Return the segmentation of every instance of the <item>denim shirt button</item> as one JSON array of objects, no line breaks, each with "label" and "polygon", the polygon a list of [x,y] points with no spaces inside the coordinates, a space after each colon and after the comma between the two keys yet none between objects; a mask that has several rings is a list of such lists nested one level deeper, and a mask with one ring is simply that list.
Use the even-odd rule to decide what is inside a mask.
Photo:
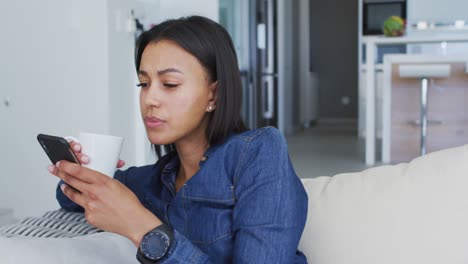
[{"label": "denim shirt button", "polygon": [[207,159],[207,156],[203,156],[199,163],[200,168]]}]

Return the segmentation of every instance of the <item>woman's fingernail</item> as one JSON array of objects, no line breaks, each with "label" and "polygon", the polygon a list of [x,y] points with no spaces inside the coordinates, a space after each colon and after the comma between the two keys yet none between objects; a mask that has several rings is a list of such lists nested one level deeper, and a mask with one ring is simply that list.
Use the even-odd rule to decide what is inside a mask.
[{"label": "woman's fingernail", "polygon": [[62,162],[59,161],[58,162],[57,161],[55,165],[58,169],[60,167],[60,163]]},{"label": "woman's fingernail", "polygon": [[85,155],[81,155],[83,156],[81,158],[82,162],[86,163],[89,162],[89,157]]},{"label": "woman's fingernail", "polygon": [[80,149],[80,145],[76,144],[75,144],[73,148],[75,151],[79,151]]},{"label": "woman's fingernail", "polygon": [[66,185],[65,184],[61,184],[60,187],[63,193],[65,191]]},{"label": "woman's fingernail", "polygon": [[53,173],[54,169],[55,166],[53,165],[49,165],[48,168],[47,168],[50,173]]}]

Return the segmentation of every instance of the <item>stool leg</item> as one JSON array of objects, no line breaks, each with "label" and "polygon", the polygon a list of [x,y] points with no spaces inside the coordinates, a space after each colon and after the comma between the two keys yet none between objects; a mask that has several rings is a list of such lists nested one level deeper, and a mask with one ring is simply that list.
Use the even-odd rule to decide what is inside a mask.
[{"label": "stool leg", "polygon": [[426,154],[426,145],[427,125],[427,112],[428,114],[427,102],[428,94],[427,96],[428,90],[428,78],[422,78],[421,81],[421,101],[420,122],[420,154],[421,156]]}]

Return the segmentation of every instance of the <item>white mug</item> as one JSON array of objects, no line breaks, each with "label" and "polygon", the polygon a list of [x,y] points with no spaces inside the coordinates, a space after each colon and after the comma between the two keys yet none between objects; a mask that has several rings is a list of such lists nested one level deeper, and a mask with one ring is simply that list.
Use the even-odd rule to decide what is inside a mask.
[{"label": "white mug", "polygon": [[123,142],[123,138],[115,136],[82,132],[80,132],[78,139],[70,136],[64,137],[69,141],[74,141],[81,144],[82,148],[81,153],[89,157],[89,163],[83,166],[100,172],[111,177],[114,175],[119,158]]}]

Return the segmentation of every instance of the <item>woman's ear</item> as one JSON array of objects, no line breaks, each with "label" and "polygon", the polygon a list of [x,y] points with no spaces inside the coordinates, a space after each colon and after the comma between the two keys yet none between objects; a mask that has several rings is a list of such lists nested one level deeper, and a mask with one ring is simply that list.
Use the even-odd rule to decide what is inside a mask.
[{"label": "woman's ear", "polygon": [[211,83],[209,87],[210,91],[209,98],[209,103],[212,105],[216,105],[217,97],[217,95],[218,81],[214,81],[216,82]]},{"label": "woman's ear", "polygon": [[216,109],[217,95],[217,86],[218,82],[216,81],[212,83],[211,83],[209,87],[210,91],[209,94],[209,98],[208,105],[206,109],[207,112],[211,112],[215,110]]}]

